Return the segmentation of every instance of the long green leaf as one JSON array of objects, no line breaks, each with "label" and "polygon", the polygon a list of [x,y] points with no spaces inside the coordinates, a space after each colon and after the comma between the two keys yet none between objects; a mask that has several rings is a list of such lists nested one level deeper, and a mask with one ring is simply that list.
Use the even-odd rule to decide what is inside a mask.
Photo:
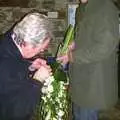
[{"label": "long green leaf", "polygon": [[71,43],[74,38],[74,27],[70,24],[68,28],[65,36],[62,44],[63,45],[60,49],[59,47],[58,55],[61,55],[67,52],[68,51],[68,47],[70,43]]}]

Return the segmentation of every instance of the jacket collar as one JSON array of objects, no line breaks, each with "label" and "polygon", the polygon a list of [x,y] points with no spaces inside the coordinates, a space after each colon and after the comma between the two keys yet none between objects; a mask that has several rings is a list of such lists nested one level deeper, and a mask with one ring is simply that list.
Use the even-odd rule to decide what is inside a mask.
[{"label": "jacket collar", "polygon": [[11,31],[7,31],[9,32],[6,32],[0,46],[1,46],[0,49],[2,53],[0,53],[4,55],[3,56],[5,55],[6,57],[10,57],[10,56],[15,58],[18,59],[24,59],[21,54],[19,50],[13,41],[12,37],[11,36],[13,32]]}]

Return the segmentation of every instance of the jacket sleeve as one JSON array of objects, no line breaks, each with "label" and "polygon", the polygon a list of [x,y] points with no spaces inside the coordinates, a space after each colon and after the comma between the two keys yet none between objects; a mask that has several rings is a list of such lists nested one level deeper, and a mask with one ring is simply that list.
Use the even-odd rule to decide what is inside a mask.
[{"label": "jacket sleeve", "polygon": [[[115,19],[108,17],[104,17],[106,18],[101,18],[98,20],[99,18],[91,19],[91,22],[93,19],[92,25],[90,21],[84,22],[84,23],[81,27],[81,31],[77,31],[76,37],[75,40],[78,41],[79,41],[78,47],[77,47],[75,52],[74,54],[75,62],[80,63],[78,64],[90,63],[99,61],[103,60],[111,55],[116,49],[118,45],[119,41],[118,21],[117,18],[113,18]],[[90,23],[91,25],[91,26],[89,25]]]},{"label": "jacket sleeve", "polygon": [[[6,113],[7,116],[9,112],[9,114],[12,119],[19,118],[23,117],[23,118],[29,115],[31,115],[35,108],[41,97],[41,92],[40,92],[42,85],[40,82],[35,81],[30,78],[26,76],[26,77],[20,72],[21,73],[17,72],[16,73],[17,69],[13,69],[16,67],[14,65],[13,67],[9,64],[4,62],[0,64],[0,74],[1,72],[0,79],[0,95],[8,96],[6,97],[8,98],[4,97],[0,96],[1,97],[2,97],[2,101],[0,101],[5,106],[3,106],[4,108],[3,109],[8,111],[8,113]],[[12,67],[12,71],[11,69]],[[9,106],[9,110],[8,108]]]}]

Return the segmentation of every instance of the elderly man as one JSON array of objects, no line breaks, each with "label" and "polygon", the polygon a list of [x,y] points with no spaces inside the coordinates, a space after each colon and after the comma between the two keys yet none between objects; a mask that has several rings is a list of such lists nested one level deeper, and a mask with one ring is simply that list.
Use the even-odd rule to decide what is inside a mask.
[{"label": "elderly man", "polygon": [[119,42],[118,27],[119,22],[118,21],[118,16],[117,9],[114,5],[112,0],[82,0],[80,1],[81,3],[79,9],[78,7],[76,18],[77,18],[76,33],[75,39],[76,45],[76,49],[74,53],[74,60],[72,72],[71,91],[72,95],[74,120],[98,120],[97,112],[98,110],[107,109],[115,105],[117,101],[118,97],[117,86],[117,47]]},{"label": "elderly man", "polygon": [[[16,24],[15,25],[12,30],[6,33],[1,41],[0,48],[0,101],[0,120],[29,120],[39,99],[41,93],[40,92],[42,85],[45,79],[49,77],[52,73],[51,72],[51,68],[47,65],[45,60],[41,59],[37,59],[32,62],[28,60],[33,57],[39,53],[44,51],[47,48],[50,41],[52,37],[51,25],[47,17],[37,12],[31,12],[26,15]],[[37,79],[35,80],[32,79],[30,74],[28,74],[32,71],[36,71],[34,75],[34,76]]]}]

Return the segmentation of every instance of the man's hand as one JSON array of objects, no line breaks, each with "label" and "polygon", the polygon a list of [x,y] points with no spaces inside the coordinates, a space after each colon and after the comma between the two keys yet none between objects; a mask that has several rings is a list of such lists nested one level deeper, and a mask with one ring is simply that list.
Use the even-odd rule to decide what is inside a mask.
[{"label": "man's hand", "polygon": [[74,51],[75,47],[75,42],[73,42],[69,45],[69,49],[68,49],[67,53],[62,56],[58,56],[57,59],[59,61],[64,65],[68,63],[69,62],[73,62],[73,57],[72,52]]},{"label": "man's hand", "polygon": [[36,58],[38,59],[35,59],[29,67],[30,72],[31,71],[38,70],[41,66],[42,64],[43,66],[46,65],[47,61],[46,63],[46,60],[40,58]]},{"label": "man's hand", "polygon": [[58,62],[59,61],[64,65],[68,63],[69,62],[73,62],[72,52],[68,51],[70,52],[68,52],[62,56],[57,57]]},{"label": "man's hand", "polygon": [[51,70],[50,66],[46,65],[41,65],[41,66],[35,73],[33,77],[35,79],[43,83],[46,79],[52,75],[52,68]]}]

